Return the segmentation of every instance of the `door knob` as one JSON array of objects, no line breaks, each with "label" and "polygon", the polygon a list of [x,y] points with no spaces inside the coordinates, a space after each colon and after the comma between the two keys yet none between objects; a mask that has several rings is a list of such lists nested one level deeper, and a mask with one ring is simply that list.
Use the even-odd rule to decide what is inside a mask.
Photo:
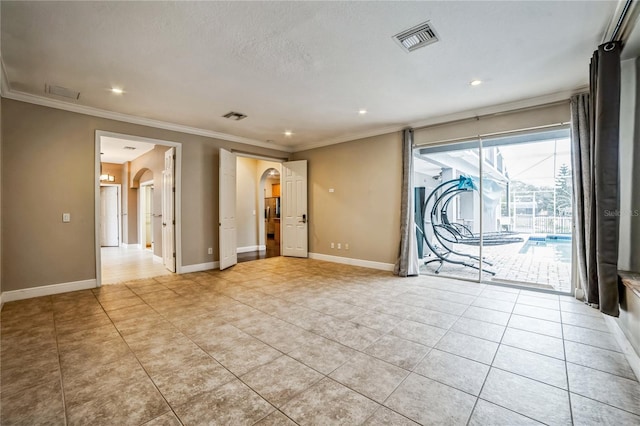
[{"label": "door knob", "polygon": [[302,220],[298,222],[301,223],[307,223],[307,221],[306,214],[303,214],[302,216]]}]

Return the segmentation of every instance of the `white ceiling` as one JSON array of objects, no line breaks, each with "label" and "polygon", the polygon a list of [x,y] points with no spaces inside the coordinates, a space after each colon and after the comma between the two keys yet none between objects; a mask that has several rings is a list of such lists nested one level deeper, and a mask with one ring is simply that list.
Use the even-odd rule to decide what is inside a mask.
[{"label": "white ceiling", "polygon": [[[152,150],[156,146],[153,144],[130,140],[126,140],[113,137],[101,136],[100,140],[101,142],[101,162],[109,163],[122,164],[129,161],[132,161],[142,155]],[[124,147],[134,148],[136,149],[128,149]]]},{"label": "white ceiling", "polygon": [[[554,97],[587,86],[589,60],[618,4],[614,1],[540,1],[316,2],[1,2],[2,57],[9,85],[9,96],[21,94],[44,96],[44,84],[58,85],[81,92],[79,105],[226,134],[252,143],[292,150],[391,131],[413,123],[537,97]],[[403,52],[391,36],[429,19],[442,41],[410,53]],[[220,117],[231,110],[249,116],[240,122]],[[123,96],[110,93],[111,86],[125,89]],[[473,88],[468,83],[475,78],[485,83]],[[370,112],[362,117],[357,111],[363,107]],[[287,129],[294,133],[290,138],[283,135]]]}]

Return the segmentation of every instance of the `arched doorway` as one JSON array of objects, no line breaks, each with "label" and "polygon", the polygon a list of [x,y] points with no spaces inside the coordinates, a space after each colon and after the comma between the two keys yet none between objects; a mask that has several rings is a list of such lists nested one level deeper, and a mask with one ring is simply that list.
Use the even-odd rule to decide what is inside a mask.
[{"label": "arched doorway", "polygon": [[261,242],[260,244],[265,246],[265,258],[280,256],[280,171],[275,168],[269,168],[263,172],[260,181],[260,196],[263,204],[260,210],[263,214],[262,226],[259,230]]}]

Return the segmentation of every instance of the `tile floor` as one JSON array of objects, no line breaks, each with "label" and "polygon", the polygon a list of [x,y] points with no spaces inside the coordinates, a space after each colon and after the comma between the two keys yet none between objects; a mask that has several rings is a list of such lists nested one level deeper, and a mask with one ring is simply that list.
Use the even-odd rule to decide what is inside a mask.
[{"label": "tile floor", "polygon": [[154,260],[152,251],[131,247],[101,247],[101,262],[102,284],[111,284],[123,282],[130,280],[144,278],[149,278],[162,275],[168,275],[173,274],[163,266],[163,264]]},{"label": "tile floor", "polygon": [[2,310],[1,395],[1,424],[138,425],[258,424],[263,425],[388,425],[437,424],[466,425],[593,424],[640,425],[640,385],[599,313],[571,298],[429,277],[401,279],[384,272],[310,260],[279,257],[240,264],[229,270],[165,276],[48,297],[7,303]]}]

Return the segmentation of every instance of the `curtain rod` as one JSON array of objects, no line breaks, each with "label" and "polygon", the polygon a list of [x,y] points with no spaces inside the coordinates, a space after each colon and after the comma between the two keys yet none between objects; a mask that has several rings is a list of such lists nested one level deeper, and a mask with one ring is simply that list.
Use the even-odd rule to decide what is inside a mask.
[{"label": "curtain rod", "polygon": [[618,41],[618,37],[621,31],[625,25],[627,20],[630,16],[630,11],[633,0],[627,0],[624,5],[620,15],[617,21],[612,34],[608,42],[613,42]]}]

